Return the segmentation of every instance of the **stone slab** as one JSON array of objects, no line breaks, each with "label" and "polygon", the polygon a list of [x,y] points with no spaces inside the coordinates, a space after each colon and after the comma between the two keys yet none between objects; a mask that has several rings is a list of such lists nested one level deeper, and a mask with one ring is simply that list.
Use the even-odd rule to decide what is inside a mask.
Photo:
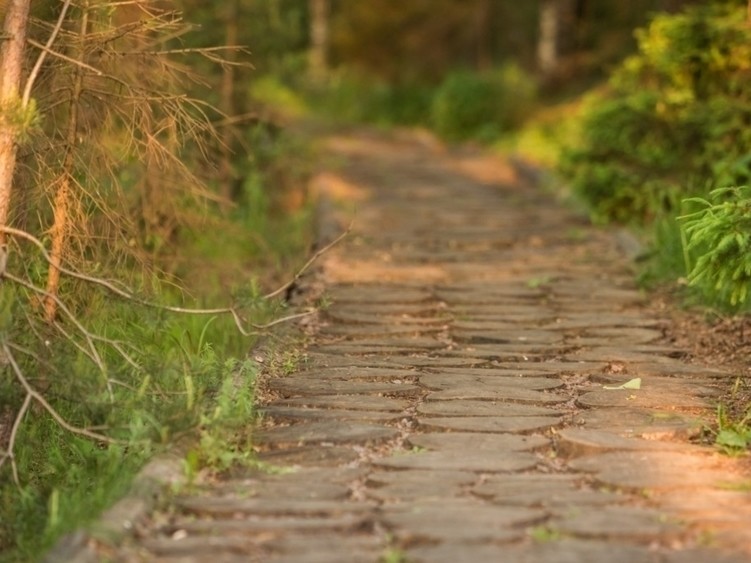
[{"label": "stone slab", "polygon": [[697,435],[705,424],[703,420],[696,416],[667,410],[628,408],[609,408],[605,409],[592,409],[576,413],[574,417],[574,424],[579,425],[592,429],[604,429],[628,436],[644,437],[650,439],[686,439]]},{"label": "stone slab", "polygon": [[[539,461],[535,455],[524,452],[515,452],[467,451],[456,449],[445,449],[447,450],[398,453],[390,457],[378,459],[371,462],[375,467],[408,470],[462,471],[491,473],[520,471],[533,469]],[[440,479],[440,475],[436,475],[436,479]]]},{"label": "stone slab", "polygon": [[398,433],[395,429],[383,426],[347,421],[321,421],[267,429],[257,432],[254,437],[254,442],[261,446],[270,446],[277,448],[287,445],[306,445],[322,443],[339,444],[355,443],[370,444],[381,443],[394,438]]},{"label": "stone slab", "polygon": [[309,369],[304,372],[304,377],[312,377],[316,379],[358,381],[375,381],[404,382],[415,383],[420,374],[414,370],[401,369],[397,368],[348,366],[346,367],[320,369]]},{"label": "stone slab", "polygon": [[471,416],[475,417],[492,416],[559,416],[564,413],[540,406],[477,400],[447,400],[443,401],[426,401],[417,406],[417,414],[441,416]]},{"label": "stone slab", "polygon": [[432,450],[445,450],[450,449],[476,451],[515,451],[519,452],[536,450],[550,446],[550,439],[540,436],[478,433],[470,432],[431,432],[419,434],[412,433],[407,438],[407,443],[414,447]]},{"label": "stone slab", "polygon": [[594,474],[597,481],[604,484],[623,489],[635,489],[664,490],[679,489],[690,490],[699,487],[725,487],[742,481],[741,476],[722,469],[722,463],[711,456],[674,452],[631,451],[605,453],[574,459],[568,464],[571,469]]},{"label": "stone slab", "polygon": [[303,408],[277,406],[275,407],[261,407],[257,410],[260,414],[277,422],[333,420],[375,422],[384,424],[397,422],[405,417],[401,414],[376,411],[356,410]]},{"label": "stone slab", "polygon": [[553,474],[549,475],[539,474],[523,474],[521,475],[505,475],[501,477],[492,476],[472,488],[472,493],[481,498],[485,498],[501,505],[513,505],[535,507],[558,508],[570,509],[595,505],[610,505],[626,502],[628,497],[610,492],[601,491],[580,484],[578,477],[573,475]]},{"label": "stone slab", "polygon": [[426,540],[450,542],[506,541],[520,538],[524,536],[523,526],[533,524],[544,519],[545,515],[542,511],[519,507],[507,508],[490,506],[464,499],[447,499],[443,501],[428,501],[411,503],[382,508],[384,512],[383,519],[385,524],[399,540],[406,541]]},{"label": "stone slab", "polygon": [[411,547],[407,549],[408,559],[411,563],[457,563],[461,562],[532,563],[660,563],[657,555],[649,548],[622,544],[615,546],[611,543],[566,539],[556,541],[520,546],[478,544],[446,543],[430,546]]},{"label": "stone slab", "polygon": [[233,497],[175,497],[174,504],[184,512],[198,515],[218,517],[224,516],[250,514],[262,516],[335,516],[349,514],[368,513],[375,509],[375,505],[363,502],[293,499],[279,499],[274,502],[270,502],[266,499],[260,499]]},{"label": "stone slab", "polygon": [[400,325],[408,325],[416,328],[447,325],[453,318],[449,315],[442,314],[438,311],[428,311],[418,310],[417,313],[409,312],[398,314],[379,314],[381,309],[363,312],[354,306],[349,308],[337,307],[332,307],[324,311],[324,315],[331,321],[350,324]]},{"label": "stone slab", "polygon": [[690,395],[689,392],[678,393],[671,389],[663,389],[651,386],[648,382],[643,382],[641,389],[636,390],[630,389],[608,390],[602,388],[587,392],[577,398],[577,404],[583,408],[606,407],[620,407],[650,409],[706,409],[712,406],[708,399]]},{"label": "stone slab", "polygon": [[[363,337],[351,340],[345,340],[338,338],[332,343],[336,343],[336,349],[347,350],[347,348],[371,348],[376,350],[383,349],[406,349],[433,350],[445,348],[446,344],[440,341],[435,338],[422,336],[406,337],[408,336],[394,337],[385,336],[383,337]],[[318,341],[318,347],[326,346],[327,341],[322,339]]]},{"label": "stone slab", "polygon": [[360,284],[355,286],[336,286],[327,288],[326,296],[334,303],[387,303],[391,304],[400,303],[415,303],[425,301],[431,299],[431,294],[426,291],[409,287],[387,286],[371,286],[364,284]]},{"label": "stone slab", "polygon": [[469,386],[458,386],[454,388],[431,392],[427,395],[427,399],[432,401],[455,400],[460,399],[473,400],[504,401],[518,403],[528,403],[546,405],[556,405],[566,403],[571,399],[567,396],[508,386],[488,386],[477,384]]},{"label": "stone slab", "polygon": [[658,510],[635,506],[587,506],[582,508],[574,507],[570,508],[563,514],[552,519],[549,524],[551,528],[559,531],[564,534],[582,538],[590,538],[612,540],[633,540],[646,542],[660,540],[666,542],[672,538],[676,538],[686,531],[665,513]]},{"label": "stone slab", "polygon": [[683,442],[673,442],[653,440],[624,436],[604,430],[581,428],[565,428],[558,433],[558,454],[563,457],[570,458],[609,451],[622,450],[628,450],[637,451],[641,450],[658,451],[680,451],[685,452],[693,450],[702,450],[699,446],[694,447]]},{"label": "stone slab", "polygon": [[273,468],[283,468],[289,466],[322,467],[333,468],[357,461],[360,457],[358,452],[351,447],[337,446],[326,446],[317,445],[311,446],[295,447],[259,452],[255,458]]},{"label": "stone slab", "polygon": [[267,384],[269,389],[287,396],[343,395],[373,394],[378,395],[411,395],[421,392],[421,388],[412,384],[337,380],[321,380],[311,376],[304,375],[270,379]]},{"label": "stone slab", "polygon": [[[431,375],[448,376],[452,375],[486,377],[527,378],[547,379],[552,388],[562,385],[556,377],[561,373],[555,366],[548,368],[546,363],[533,363],[515,364],[509,368],[501,367],[496,367],[496,364],[488,362],[486,367],[438,367],[431,369]],[[427,366],[429,369],[433,366]]]},{"label": "stone slab", "polygon": [[283,406],[299,408],[303,407],[324,409],[328,408],[332,409],[351,410],[380,411],[399,413],[403,412],[409,405],[408,400],[370,395],[342,395],[340,396],[320,396],[302,397],[286,399],[275,401],[267,406]]},{"label": "stone slab", "polygon": [[375,324],[365,325],[336,324],[322,327],[318,333],[319,337],[339,337],[347,340],[354,341],[361,339],[372,340],[376,338],[388,338],[396,336],[406,336],[411,335],[417,337],[424,335],[438,333],[444,330],[443,326],[404,324],[385,324],[379,325]]},{"label": "stone slab", "polygon": [[526,376],[502,376],[497,374],[491,375],[466,374],[458,373],[433,373],[419,375],[419,382],[424,386],[434,391],[443,390],[448,390],[459,387],[479,386],[486,389],[502,389],[506,388],[532,390],[546,390],[555,389],[563,386],[563,381],[553,378]]},{"label": "stone slab", "polygon": [[543,432],[558,426],[562,423],[562,419],[557,417],[523,416],[511,416],[507,417],[437,417],[433,418],[419,417],[418,422],[422,429],[436,429],[452,431],[486,432],[493,433],[520,433]]}]

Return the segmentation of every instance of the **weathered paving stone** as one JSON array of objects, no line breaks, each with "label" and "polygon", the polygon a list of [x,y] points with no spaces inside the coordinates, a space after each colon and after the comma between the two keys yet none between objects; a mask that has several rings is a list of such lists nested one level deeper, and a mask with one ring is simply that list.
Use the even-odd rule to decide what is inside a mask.
[{"label": "weathered paving stone", "polygon": [[436,473],[430,470],[421,470],[417,469],[408,471],[388,470],[375,471],[368,474],[366,480],[366,484],[370,487],[377,487],[430,480],[452,487],[457,487],[470,485],[476,482],[478,478],[477,474],[473,472],[442,470],[436,480]]},{"label": "weathered paving stone", "polygon": [[470,368],[483,365],[488,362],[482,359],[467,357],[463,358],[449,357],[434,357],[409,354],[400,356],[392,356],[388,358],[387,365],[391,365],[418,368],[431,368],[435,369],[456,368]]},{"label": "weathered paving stone", "polygon": [[675,521],[671,521],[667,514],[657,510],[633,506],[589,506],[580,509],[569,507],[562,515],[555,518],[549,523],[550,527],[568,535],[584,538],[614,539],[627,540],[652,541],[659,539],[663,541],[680,536],[685,530]]},{"label": "weathered paving stone", "polygon": [[681,394],[670,388],[666,389],[658,386],[650,386],[648,382],[643,382],[639,390],[629,389],[609,390],[600,389],[583,394],[577,400],[577,404],[585,408],[602,407],[621,407],[651,409],[706,409],[712,406],[711,400],[691,395],[689,388]]},{"label": "weathered paving stone", "polygon": [[314,445],[314,446],[294,447],[262,452],[257,454],[257,459],[269,465],[273,468],[284,468],[289,466],[324,467],[337,467],[343,464],[352,463],[359,459],[359,453],[350,447]]},{"label": "weathered paving stone", "polygon": [[368,479],[368,487],[366,495],[371,498],[386,502],[412,500],[443,499],[449,497],[456,497],[462,495],[466,486],[474,482],[478,478],[475,474],[464,472],[444,471],[416,470],[412,469],[408,471],[392,471],[388,473],[399,475],[399,479],[392,479],[385,482],[379,483],[379,475],[383,475],[383,471]]},{"label": "weathered paving stone", "polygon": [[527,405],[511,403],[499,403],[491,401],[473,400],[448,400],[446,401],[428,401],[421,404],[417,407],[417,414],[441,416],[471,416],[475,417],[492,416],[561,416],[563,412],[533,405]]},{"label": "weathered paving stone", "polygon": [[593,347],[584,349],[564,355],[563,358],[570,361],[581,361],[634,364],[650,364],[655,363],[672,364],[677,363],[675,359],[669,356],[667,352],[653,351],[639,351],[635,350],[631,347],[615,348],[611,347]]},{"label": "weathered paving stone", "polygon": [[547,332],[525,330],[517,328],[513,329],[486,328],[464,329],[453,326],[450,329],[450,334],[455,341],[476,344],[498,343],[518,347],[522,346],[529,351],[533,351],[544,346],[551,347],[559,346],[563,341],[562,336],[551,331]]},{"label": "weathered paving stone", "polygon": [[274,532],[307,531],[317,531],[328,533],[332,530],[355,530],[363,527],[372,516],[365,514],[342,514],[329,517],[308,516],[298,517],[277,517],[259,518],[255,517],[242,519],[237,518],[201,520],[191,520],[174,524],[164,530],[169,536],[181,531],[191,536],[203,536],[220,535],[226,537]]},{"label": "weathered paving stone", "polygon": [[649,439],[686,439],[697,435],[705,423],[699,418],[689,414],[684,414],[661,409],[625,408],[608,408],[606,409],[593,409],[577,413],[574,417],[574,424],[579,425],[592,429],[606,429],[628,436],[643,437]]},{"label": "weathered paving stone", "polygon": [[316,516],[334,516],[346,514],[356,514],[369,512],[374,509],[374,505],[364,502],[293,499],[279,499],[278,502],[270,503],[265,499],[241,498],[179,497],[174,500],[175,505],[185,512],[198,515],[219,517],[223,516],[251,514],[259,516],[301,516],[305,515]]},{"label": "weathered paving stone", "polygon": [[603,430],[580,428],[565,428],[558,433],[558,454],[567,458],[579,457],[591,454],[617,450],[625,450],[638,451],[642,450],[655,451],[676,451],[689,452],[693,450],[697,452],[704,450],[698,446],[694,448],[690,445],[684,443],[653,440],[623,436],[613,432]]},{"label": "weathered paving stone", "polygon": [[396,422],[405,416],[401,414],[378,411],[352,410],[333,409],[299,408],[279,406],[275,407],[262,407],[258,409],[262,415],[275,421],[328,420],[337,420],[362,421],[384,423],[389,423]]},{"label": "weathered paving stone", "polygon": [[695,455],[678,452],[627,451],[607,453],[583,457],[570,461],[568,465],[573,470],[593,473],[596,480],[604,484],[624,489],[647,489],[651,490],[694,489],[698,487],[717,487],[730,486],[741,481],[740,477],[722,469],[722,463],[708,455]]},{"label": "weathered paving stone", "polygon": [[554,405],[568,402],[570,397],[533,390],[507,386],[485,385],[477,383],[477,384],[462,386],[429,393],[427,399],[432,401],[466,399],[471,400],[506,401],[520,403],[535,403],[543,405]]},{"label": "weathered paving stone", "polygon": [[501,477],[491,476],[480,484],[472,488],[472,492],[479,497],[490,500],[504,506],[513,505],[537,507],[573,509],[572,507],[586,511],[588,506],[597,505],[609,505],[627,502],[627,497],[610,492],[602,491],[578,485],[576,476],[568,475],[556,475],[524,474],[522,475],[505,475]]},{"label": "weathered paving stone", "polygon": [[414,385],[397,383],[390,383],[337,380],[319,380],[312,376],[290,376],[288,377],[269,380],[268,387],[272,390],[288,396],[339,395],[377,394],[388,395],[408,395],[420,392],[420,388]]},{"label": "weathered paving stone", "polygon": [[414,383],[420,374],[413,370],[377,367],[343,367],[323,369],[311,369],[304,372],[306,377],[310,377],[321,380],[325,379],[330,380],[365,381],[374,381],[407,382]]},{"label": "weathered paving stone", "polygon": [[563,419],[557,417],[525,416],[491,417],[468,417],[437,417],[433,418],[423,417],[418,418],[419,425],[425,429],[437,429],[453,431],[522,433],[543,432],[561,424]]},{"label": "weathered paving stone", "polygon": [[435,450],[444,450],[451,449],[481,451],[530,451],[550,446],[550,439],[540,436],[535,436],[504,434],[491,434],[468,432],[430,432],[421,434],[413,433],[408,436],[407,443],[413,447]]},{"label": "weathered paving stone", "polygon": [[541,352],[535,347],[530,351],[524,351],[522,346],[513,346],[505,347],[502,345],[490,345],[478,344],[465,347],[456,348],[452,348],[442,352],[445,355],[463,357],[475,357],[493,361],[504,362],[543,361],[548,355]]},{"label": "weathered paving stone", "polygon": [[391,324],[389,325],[332,325],[323,327],[319,333],[321,337],[333,337],[344,338],[351,341],[356,341],[360,339],[388,338],[396,336],[406,336],[410,335],[417,336],[434,333],[438,333],[444,330],[443,326],[417,325],[407,325]]},{"label": "weathered paving stone", "polygon": [[538,462],[537,457],[532,454],[521,452],[500,451],[496,452],[463,451],[458,449],[447,449],[436,451],[414,452],[401,452],[387,458],[382,458],[372,462],[375,467],[409,470],[463,471],[492,473],[521,471],[534,468]]},{"label": "weathered paving stone", "polygon": [[[726,549],[737,549],[739,553],[724,553],[718,549],[700,548],[696,548],[664,553],[664,563],[747,563],[751,557],[748,550],[741,546],[734,546],[723,543]],[[744,546],[747,548],[751,543],[747,541]],[[745,550],[746,554],[742,554]]]},{"label": "weathered paving stone", "polygon": [[332,308],[325,310],[325,316],[334,323],[344,323],[348,325],[405,325],[420,330],[424,327],[443,327],[452,321],[452,317],[437,310],[418,311],[419,315],[415,313],[385,314],[379,314],[381,308],[368,312],[362,312],[357,308]]},{"label": "weathered paving stone", "polygon": [[467,499],[447,499],[440,501],[422,501],[384,507],[383,521],[397,538],[403,541],[416,541],[420,540],[472,542],[483,541],[506,541],[523,538],[524,532],[521,526],[532,525],[544,519],[545,515],[543,511],[521,507],[506,508],[488,505]]},{"label": "weathered paving stone", "polygon": [[647,547],[570,539],[566,539],[522,546],[444,543],[434,546],[409,548],[407,552],[410,563],[453,563],[464,562],[525,563],[661,563],[660,555]]},{"label": "weathered paving stone", "polygon": [[301,397],[275,401],[272,405],[295,407],[299,408],[303,407],[323,409],[330,408],[330,409],[376,411],[381,411],[397,413],[403,412],[409,405],[408,400],[368,395],[344,395],[340,396],[323,396]]},{"label": "weathered paving stone", "polygon": [[301,534],[288,534],[278,539],[271,541],[268,546],[270,553],[261,563],[372,563],[378,560],[384,550],[382,539],[373,535],[348,531],[343,533]]},{"label": "weathered paving stone", "polygon": [[607,329],[616,328],[633,328],[637,329],[646,328],[655,328],[660,326],[661,322],[657,320],[648,318],[641,315],[625,312],[617,314],[602,312],[595,313],[578,311],[571,311],[562,316],[555,319],[548,325],[544,325],[544,328],[555,330],[594,330],[598,328],[603,328]]},{"label": "weathered paving stone", "polygon": [[610,373],[594,374],[589,378],[592,382],[610,386],[621,384],[635,377],[641,377],[642,381],[642,387],[651,390],[657,389],[661,391],[674,393],[677,395],[684,394],[688,394],[699,397],[718,397],[721,393],[720,389],[709,379],[700,380],[694,377],[691,381],[682,380],[672,376],[654,375],[648,373],[644,373],[637,369],[627,375]]},{"label": "weathered paving stone", "polygon": [[186,537],[178,539],[166,538],[145,539],[142,546],[152,554],[157,556],[178,557],[187,557],[189,561],[200,561],[209,559],[213,562],[216,557],[221,557],[228,554],[241,555],[245,557],[257,557],[265,554],[259,543],[248,537],[224,536],[199,536],[195,537]]},{"label": "weathered paving stone", "polygon": [[382,362],[390,356],[407,356],[413,354],[430,353],[436,351],[440,351],[440,347],[433,345],[425,347],[415,345],[411,346],[407,345],[402,347],[381,345],[367,345],[357,342],[339,342],[335,344],[327,344],[319,343],[311,347],[310,350],[316,353],[336,354],[349,357],[364,356],[377,357],[376,362],[380,361]]},{"label": "weathered paving stone", "polygon": [[[446,344],[431,337],[426,337],[417,336],[413,337],[393,337],[371,338],[359,338],[351,341],[338,339],[336,341],[336,349],[347,350],[347,348],[355,348],[372,349],[378,351],[381,349],[392,350],[404,349],[405,350],[433,350],[445,348]],[[321,345],[325,347],[325,341],[321,341]]]},{"label": "weathered paving stone", "polygon": [[370,286],[362,285],[347,287],[344,286],[332,287],[327,290],[327,295],[334,303],[358,303],[362,302],[367,303],[414,303],[428,300],[432,297],[429,292],[418,289],[406,287],[382,286]]},{"label": "weathered paving stone", "polygon": [[326,315],[330,315],[334,317],[340,314],[346,315],[345,319],[350,315],[360,316],[365,315],[369,318],[380,319],[395,315],[401,316],[406,315],[428,318],[445,314],[445,309],[440,308],[432,303],[382,303],[362,302],[348,303],[334,303],[325,311]]},{"label": "weathered paving stone", "polygon": [[620,344],[624,343],[633,344],[648,344],[660,340],[663,336],[663,332],[654,328],[632,327],[602,327],[595,329],[587,329],[586,336],[582,336],[583,339],[592,338],[598,338],[611,344]]},{"label": "weathered paving stone", "polygon": [[376,444],[392,439],[397,435],[397,431],[387,427],[347,421],[324,421],[320,422],[313,422],[284,427],[279,427],[263,430],[255,434],[255,443],[262,446],[272,444],[276,447],[284,445],[303,445],[321,443],[343,444],[348,443],[365,443]]},{"label": "weathered paving stone", "polygon": [[[529,376],[511,376],[498,374],[499,370],[473,370],[472,374],[458,372],[454,373],[419,374],[419,382],[424,386],[433,390],[451,390],[452,388],[476,385],[486,389],[501,388],[506,388],[536,390],[546,390],[555,389],[563,386],[563,382],[558,379]],[[477,374],[484,371],[488,374]]]}]

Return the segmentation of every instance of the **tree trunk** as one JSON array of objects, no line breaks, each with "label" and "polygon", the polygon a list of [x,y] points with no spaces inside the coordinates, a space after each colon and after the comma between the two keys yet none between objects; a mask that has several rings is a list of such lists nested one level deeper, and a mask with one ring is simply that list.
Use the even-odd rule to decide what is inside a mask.
[{"label": "tree trunk", "polygon": [[[6,11],[3,28],[2,46],[0,50],[0,110],[7,116],[14,112],[23,110],[19,94],[30,6],[30,0],[10,0],[5,7]],[[0,226],[8,226],[13,180],[16,165],[18,128],[11,119],[0,119]],[[0,251],[5,254],[5,234],[0,232]]]},{"label": "tree trunk", "polygon": [[[229,119],[236,114],[235,101],[235,85],[236,75],[234,61],[235,63],[237,52],[233,49],[238,43],[239,30],[238,25],[238,0],[226,0],[225,23],[225,37],[226,45],[230,47],[225,56],[230,64],[225,64],[223,68],[221,91],[221,110]],[[225,207],[228,209],[231,202],[235,199],[233,159],[233,143],[235,131],[232,125],[226,124],[221,133],[220,188]]]},{"label": "tree trunk", "polygon": [[476,39],[477,43],[476,46],[477,66],[479,70],[487,70],[491,68],[493,63],[492,48],[491,40],[492,36],[491,28],[493,11],[491,5],[490,0],[481,0],[477,6],[475,14],[475,24],[477,32]]},{"label": "tree trunk", "polygon": [[558,43],[559,39],[560,17],[559,4],[558,0],[542,0],[540,5],[538,46],[537,49],[538,69],[544,80],[550,79],[555,73],[557,69],[559,60]]},{"label": "tree trunk", "polygon": [[[70,217],[75,180],[75,155],[79,125],[80,98],[82,93],[85,69],[80,66],[76,66],[73,90],[71,94],[69,120],[67,125],[66,140],[62,164],[62,168],[53,205],[54,221],[49,233],[51,241],[50,258],[46,290],[47,294],[45,301],[45,318],[47,322],[52,323],[56,317],[57,309],[57,302],[54,298],[58,295],[61,274],[60,270],[67,247],[70,224]],[[88,6],[84,5],[82,10],[79,34],[79,42],[75,59],[81,62],[84,56],[84,47],[88,33],[89,15]]]},{"label": "tree trunk", "polygon": [[310,36],[309,69],[310,75],[313,80],[319,81],[325,78],[328,68],[329,23],[329,16],[330,4],[329,0],[309,0],[310,18]]}]

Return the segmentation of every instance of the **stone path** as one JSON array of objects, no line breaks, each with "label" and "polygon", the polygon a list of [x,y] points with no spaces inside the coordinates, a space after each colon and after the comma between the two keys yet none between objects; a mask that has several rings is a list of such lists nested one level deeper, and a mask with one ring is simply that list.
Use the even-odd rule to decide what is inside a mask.
[{"label": "stone path", "polygon": [[[714,399],[731,374],[685,362],[682,352],[661,344],[660,321],[652,317],[613,235],[595,230],[518,177],[507,163],[476,154],[451,154],[418,138],[357,134],[332,137],[327,144],[339,171],[320,174],[317,187],[348,203],[333,213],[344,217],[355,203],[354,231],[345,243],[325,258],[322,273],[327,306],[315,327],[298,372],[265,381],[265,425],[256,435],[262,461],[295,471],[273,474],[246,472],[177,497],[148,522],[139,524],[139,538],[102,550],[110,560],[174,562],[473,562],[478,561],[560,563],[720,562],[751,561],[751,475],[743,462],[690,443],[711,416]],[[640,389],[616,388],[641,377]]]}]

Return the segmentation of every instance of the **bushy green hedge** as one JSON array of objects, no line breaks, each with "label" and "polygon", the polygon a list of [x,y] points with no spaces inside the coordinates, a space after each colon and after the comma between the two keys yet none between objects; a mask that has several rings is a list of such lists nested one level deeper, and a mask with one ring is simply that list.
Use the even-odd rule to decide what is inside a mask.
[{"label": "bushy green hedge", "polygon": [[583,144],[565,152],[561,170],[571,180],[574,190],[589,204],[596,219],[643,223],[676,210],[682,198],[706,192],[709,187],[736,185],[747,182],[751,176],[747,151],[751,141],[751,92],[747,87],[751,64],[751,34],[743,7],[723,3],[697,6],[676,15],[658,14],[647,28],[637,32],[638,53],[625,61],[611,79],[608,90],[590,110],[583,125]]},{"label": "bushy green hedge", "polygon": [[498,136],[502,132],[520,125],[526,118],[534,106],[536,98],[536,85],[534,80],[516,65],[509,64],[495,71],[483,73],[467,71],[459,71],[449,74],[437,90],[433,98],[431,109],[431,122],[434,129],[443,137],[450,140],[459,140],[476,138],[488,140]]}]

